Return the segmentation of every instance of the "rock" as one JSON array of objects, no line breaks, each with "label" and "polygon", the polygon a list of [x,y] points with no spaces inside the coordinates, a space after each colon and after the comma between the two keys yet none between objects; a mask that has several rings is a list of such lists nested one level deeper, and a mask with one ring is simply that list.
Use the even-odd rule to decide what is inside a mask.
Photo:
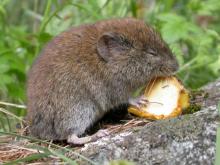
[{"label": "rock", "polygon": [[[154,164],[171,165],[176,164],[180,165],[201,164],[208,165],[214,163],[215,155],[215,148],[217,127],[220,120],[217,108],[218,101],[220,100],[220,80],[203,87],[203,90],[209,94],[207,96],[197,100],[201,103],[202,107],[200,111],[193,114],[184,115],[176,118],[155,121],[147,124],[143,127],[138,127],[118,134],[105,137],[95,142],[87,144],[79,150],[79,153],[99,164],[107,164],[110,160],[117,159],[124,159],[129,160],[141,165],[150,165]],[[88,164],[82,161],[78,164]]]}]

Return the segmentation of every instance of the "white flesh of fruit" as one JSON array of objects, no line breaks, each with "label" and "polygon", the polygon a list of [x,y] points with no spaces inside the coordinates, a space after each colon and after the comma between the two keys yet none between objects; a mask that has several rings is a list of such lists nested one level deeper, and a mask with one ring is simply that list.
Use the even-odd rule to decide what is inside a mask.
[{"label": "white flesh of fruit", "polygon": [[152,114],[159,115],[168,115],[173,112],[173,110],[177,107],[179,95],[181,89],[177,87],[175,83],[173,83],[173,81],[166,80],[164,81],[160,81],[155,84],[154,85],[153,90],[152,90],[148,93],[147,98],[149,102],[147,106],[148,107],[144,107],[143,110]]}]

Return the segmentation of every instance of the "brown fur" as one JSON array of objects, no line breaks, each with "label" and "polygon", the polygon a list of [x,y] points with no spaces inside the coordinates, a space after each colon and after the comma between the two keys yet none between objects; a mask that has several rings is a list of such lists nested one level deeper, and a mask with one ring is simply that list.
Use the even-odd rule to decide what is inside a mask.
[{"label": "brown fur", "polygon": [[36,60],[31,69],[28,76],[28,87],[27,91],[28,99],[28,115],[27,117],[30,122],[30,128],[32,135],[40,138],[47,139],[61,140],[66,139],[68,135],[75,134],[80,137],[83,133],[112,108],[120,104],[127,102],[132,93],[139,87],[146,84],[152,77],[169,75],[176,71],[178,67],[177,61],[166,44],[157,33],[150,26],[139,20],[130,18],[124,19],[116,19],[101,21],[94,24],[84,25],[73,28],[59,35],[50,41]]}]

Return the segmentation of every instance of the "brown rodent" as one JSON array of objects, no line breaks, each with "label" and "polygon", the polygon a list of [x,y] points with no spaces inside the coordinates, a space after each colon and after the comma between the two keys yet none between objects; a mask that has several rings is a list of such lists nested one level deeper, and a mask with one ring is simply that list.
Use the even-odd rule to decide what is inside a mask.
[{"label": "brown rodent", "polygon": [[43,139],[58,140],[64,140],[73,135],[79,137],[113,107],[123,103],[127,103],[132,93],[139,87],[147,84],[150,79],[156,76],[168,76],[174,73],[178,68],[178,63],[167,45],[161,38],[159,34],[148,25],[146,25],[143,21],[131,18],[121,18],[101,21],[93,24],[79,26],[62,33],[49,42],[42,52],[35,61],[28,75],[28,86],[27,90],[28,100],[28,113],[27,117],[30,122],[30,130],[32,135]]}]

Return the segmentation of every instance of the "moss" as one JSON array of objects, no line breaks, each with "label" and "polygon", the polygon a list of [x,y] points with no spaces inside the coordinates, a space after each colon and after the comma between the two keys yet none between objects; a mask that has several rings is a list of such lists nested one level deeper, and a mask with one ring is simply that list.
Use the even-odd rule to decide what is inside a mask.
[{"label": "moss", "polygon": [[183,110],[183,114],[191,114],[201,110],[201,105],[197,104],[191,104],[189,107]]},{"label": "moss", "polygon": [[183,114],[191,114],[201,110],[201,105],[199,103],[203,102],[203,100],[205,100],[209,97],[209,93],[208,93],[203,90],[193,90],[191,91],[190,92],[190,106],[187,108],[183,110]]},{"label": "moss", "polygon": [[199,98],[197,97],[207,99],[209,96],[209,94],[203,90],[193,90],[191,91],[190,92],[190,97],[192,101],[196,100],[196,98]]},{"label": "moss", "polygon": [[206,100],[209,96],[209,93],[205,92],[204,97]]}]

